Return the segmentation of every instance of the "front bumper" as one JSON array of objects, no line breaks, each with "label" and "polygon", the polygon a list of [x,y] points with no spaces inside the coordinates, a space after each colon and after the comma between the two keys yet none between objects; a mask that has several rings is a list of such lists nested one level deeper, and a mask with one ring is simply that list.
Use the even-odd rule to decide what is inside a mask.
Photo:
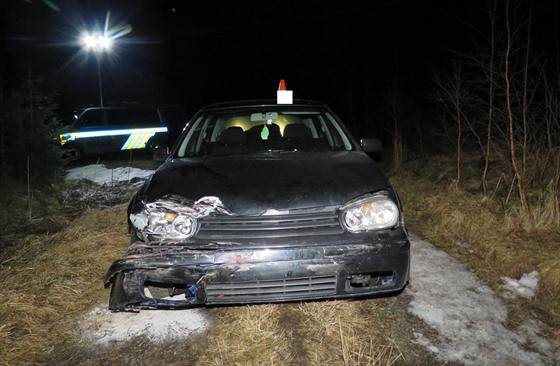
[{"label": "front bumper", "polygon": [[361,297],[400,291],[408,283],[410,260],[410,244],[407,237],[389,242],[380,240],[370,243],[359,241],[313,245],[261,247],[226,248],[209,250],[169,249],[160,254],[140,255],[131,255],[113,263],[106,274],[105,287],[111,286],[109,308],[113,311],[134,311],[142,309],[176,309],[207,305],[260,303]]}]

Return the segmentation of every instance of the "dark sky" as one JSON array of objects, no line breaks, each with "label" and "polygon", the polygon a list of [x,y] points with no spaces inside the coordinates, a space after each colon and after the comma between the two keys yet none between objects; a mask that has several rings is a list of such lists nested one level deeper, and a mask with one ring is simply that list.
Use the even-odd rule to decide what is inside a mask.
[{"label": "dark sky", "polygon": [[348,103],[352,89],[380,94],[395,77],[414,84],[413,88],[422,88],[428,79],[430,68],[445,62],[448,49],[467,49],[473,47],[473,35],[487,24],[483,1],[435,1],[372,0],[334,1],[273,0],[221,1],[215,0],[103,1],[63,0],[8,0],[1,3],[3,30],[1,79],[6,86],[30,73],[43,81],[43,90],[56,93],[55,99],[62,108],[99,103],[98,75],[95,57],[82,51],[79,45],[79,35],[83,30],[103,26],[109,11],[109,27],[132,26],[131,32],[115,40],[115,47],[101,58],[101,75],[105,103],[127,100],[135,100],[153,104],[183,104],[190,113],[207,103],[225,100],[253,98],[275,98],[279,80],[284,79],[296,98],[320,99],[332,105]]}]

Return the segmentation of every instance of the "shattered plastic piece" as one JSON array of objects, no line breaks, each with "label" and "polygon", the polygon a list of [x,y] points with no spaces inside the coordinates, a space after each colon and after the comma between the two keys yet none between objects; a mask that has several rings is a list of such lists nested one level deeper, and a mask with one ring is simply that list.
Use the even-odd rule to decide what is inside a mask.
[{"label": "shattered plastic piece", "polygon": [[197,218],[209,216],[211,213],[217,212],[229,215],[233,215],[222,203],[220,199],[217,197],[210,196],[201,198],[193,203],[189,203],[189,201],[181,197],[175,196],[167,196],[163,198],[147,204],[145,205],[149,209],[154,209],[163,208],[168,210],[193,216]]},{"label": "shattered plastic piece", "polygon": [[195,202],[193,208],[197,211],[200,216],[199,217],[207,216],[216,211],[220,213],[230,215],[234,214],[228,210],[222,203],[218,197],[211,196],[207,196],[209,197],[204,197],[200,199]]},{"label": "shattered plastic piece", "polygon": [[192,285],[187,288],[189,292],[192,296],[195,296],[196,294],[196,285]]}]

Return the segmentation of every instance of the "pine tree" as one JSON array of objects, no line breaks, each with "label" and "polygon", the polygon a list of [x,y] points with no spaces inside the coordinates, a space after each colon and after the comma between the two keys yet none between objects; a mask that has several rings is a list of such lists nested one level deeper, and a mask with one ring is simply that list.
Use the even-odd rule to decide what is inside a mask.
[{"label": "pine tree", "polygon": [[0,92],[0,176],[4,178],[10,178],[34,187],[60,181],[64,170],[64,161],[60,149],[51,136],[51,131],[56,130],[58,123],[55,116],[56,105],[51,97],[40,92],[35,82],[27,79],[21,87]]}]

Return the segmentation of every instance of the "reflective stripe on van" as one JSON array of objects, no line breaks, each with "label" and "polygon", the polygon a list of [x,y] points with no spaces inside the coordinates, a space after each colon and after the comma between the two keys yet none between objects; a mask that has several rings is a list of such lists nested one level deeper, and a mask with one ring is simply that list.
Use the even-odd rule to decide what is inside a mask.
[{"label": "reflective stripe on van", "polygon": [[143,148],[145,147],[148,140],[152,137],[158,132],[167,132],[167,127],[160,127],[156,128],[138,129],[133,129],[132,132],[127,140],[120,149],[125,150]]},{"label": "reflective stripe on van", "polygon": [[125,135],[130,135],[121,148],[121,150],[137,149],[145,148],[147,141],[157,133],[162,132],[167,132],[168,128],[164,126],[163,127],[141,128],[110,130],[104,130],[81,132],[68,132],[60,135],[61,144],[63,145],[67,142],[83,138],[102,137]]}]

